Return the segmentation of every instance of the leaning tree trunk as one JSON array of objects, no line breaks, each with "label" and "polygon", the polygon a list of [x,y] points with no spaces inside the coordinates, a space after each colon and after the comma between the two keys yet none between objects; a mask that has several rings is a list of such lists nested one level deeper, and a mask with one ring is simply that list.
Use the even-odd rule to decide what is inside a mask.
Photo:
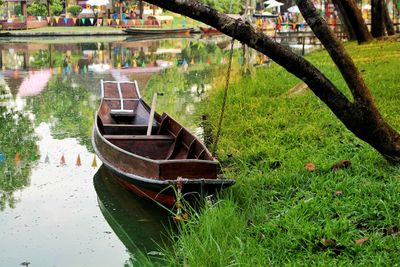
[{"label": "leaning tree trunk", "polygon": [[373,37],[378,38],[376,37],[381,37],[385,35],[384,14],[384,0],[371,0],[371,33]]},{"label": "leaning tree trunk", "polygon": [[338,9],[341,14],[342,20],[348,29],[350,35],[350,31],[354,32],[356,38],[359,43],[370,42],[373,38],[367,27],[363,18],[362,19],[362,14],[355,1],[356,0],[333,0],[334,6],[339,8]]},{"label": "leaning tree trunk", "polygon": [[388,35],[394,35],[395,33],[395,29],[392,21],[390,17],[386,1],[384,1],[383,14],[384,18],[384,22],[386,30]]},{"label": "leaning tree trunk", "polygon": [[209,25],[268,56],[277,63],[306,83],[316,96],[320,98],[345,125],[350,130],[358,137],[368,143],[389,160],[400,163],[400,135],[389,124],[385,122],[375,105],[370,93],[354,63],[323,18],[320,17],[310,0],[299,0],[298,4],[303,16],[316,35],[324,45],[340,71],[351,91],[354,101],[350,101],[330,80],[313,65],[302,57],[295,54],[289,49],[275,42],[265,34],[256,30],[252,25],[240,19],[234,19],[194,0],[147,0],[147,2],[158,5],[162,8],[193,18]]}]

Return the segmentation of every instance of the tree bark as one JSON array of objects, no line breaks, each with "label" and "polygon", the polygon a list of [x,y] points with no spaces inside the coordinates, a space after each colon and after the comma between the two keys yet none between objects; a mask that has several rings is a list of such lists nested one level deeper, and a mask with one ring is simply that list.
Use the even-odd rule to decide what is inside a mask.
[{"label": "tree bark", "polygon": [[141,0],[139,0],[139,18],[142,19],[143,19],[144,7],[143,1]]},{"label": "tree bark", "polygon": [[390,17],[386,1],[384,1],[383,14],[384,18],[384,22],[386,30],[388,35],[394,35],[395,33],[395,29],[392,21]]},{"label": "tree bark", "polygon": [[334,0],[332,1],[334,5],[336,10],[338,11],[338,15],[340,19],[342,28],[348,35],[348,39],[352,41],[357,40],[357,37],[349,19],[350,18],[346,15],[346,11],[342,4],[342,2],[338,0]]},{"label": "tree bark", "polygon": [[123,1],[121,0],[119,0],[119,14],[118,16],[120,20],[120,25],[122,25],[123,21],[122,23],[123,16],[122,18],[123,8]]},{"label": "tree bark", "polygon": [[[371,41],[373,38],[367,27],[363,18],[361,12],[356,3],[355,0],[333,0],[334,5],[335,5],[343,18],[342,23],[343,21],[349,32],[349,36],[352,41],[356,39],[360,44]],[[351,32],[354,32],[355,39],[352,38]]]},{"label": "tree bark", "polygon": [[47,9],[48,17],[51,17],[51,0],[47,0]]},{"label": "tree bark", "polygon": [[384,0],[371,0],[371,33],[374,38],[385,36],[384,12]]},{"label": "tree bark", "polygon": [[194,0],[146,0],[151,3],[174,12],[193,18],[209,25],[268,56],[291,73],[305,82],[317,97],[321,99],[344,124],[351,131],[358,137],[372,146],[387,159],[396,162],[400,162],[400,135],[388,124],[384,120],[376,107],[369,91],[356,67],[342,45],[326,23],[318,14],[310,0],[298,0],[298,5],[304,18],[325,47],[342,74],[353,96],[353,101],[349,100],[328,78],[309,62],[273,40],[262,32],[258,32],[252,25],[240,19],[236,20]]}]

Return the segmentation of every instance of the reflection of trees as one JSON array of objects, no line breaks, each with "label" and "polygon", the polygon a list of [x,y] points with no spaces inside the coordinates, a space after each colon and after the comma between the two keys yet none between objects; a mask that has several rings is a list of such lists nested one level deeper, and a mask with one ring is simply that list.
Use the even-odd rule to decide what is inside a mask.
[{"label": "reflection of trees", "polygon": [[[5,161],[0,163],[0,211],[4,210],[7,205],[12,208],[15,206],[16,200],[13,194],[13,192],[26,186],[29,184],[29,178],[32,164],[38,159],[38,149],[36,143],[36,137],[34,133],[34,129],[30,120],[20,112],[14,111],[8,111],[7,108],[0,106],[0,153],[4,154]],[[15,161],[15,156],[17,152],[19,153],[21,160],[20,162]]]},{"label": "reflection of trees", "polygon": [[204,94],[206,86],[211,84],[212,79],[217,71],[217,66],[204,66],[200,68],[197,67],[185,72],[180,68],[174,67],[166,70],[152,77],[144,93],[144,97],[150,105],[151,98],[154,92],[160,91],[164,93],[164,97],[159,97],[157,101],[157,111],[162,112],[167,112],[175,118],[186,127],[192,129],[196,128],[196,121],[193,120],[194,105],[200,102]]},{"label": "reflection of trees", "polygon": [[98,104],[87,89],[81,86],[73,87],[70,79],[60,79],[56,77],[49,81],[47,89],[39,96],[33,99],[29,99],[28,103],[36,117],[36,123],[47,122],[51,122],[51,130],[53,137],[58,139],[71,138],[76,138],[81,144],[86,146],[90,151],[92,148],[90,140],[94,114],[96,108]]},{"label": "reflection of trees", "polygon": [[[211,85],[213,78],[221,75],[221,71],[225,71],[225,67],[221,68],[221,59],[228,56],[226,51],[224,51],[215,44],[196,41],[191,41],[185,40],[181,42],[186,42],[182,51],[182,57],[189,65],[193,58],[195,65],[190,65],[187,71],[184,71],[184,68],[176,67],[168,69],[152,77],[144,93],[144,97],[149,102],[154,92],[161,91],[166,95],[157,99],[157,110],[161,112],[164,111],[170,114],[187,127],[193,130],[196,128],[197,121],[190,115],[194,113],[195,109],[195,104],[201,101],[207,86]],[[212,58],[212,62],[217,64],[206,65],[207,58]]]},{"label": "reflection of trees", "polygon": [[51,55],[50,50],[39,50],[32,54],[32,56],[33,60],[30,62],[30,66],[34,68],[40,68],[44,67],[51,66],[51,61],[50,63],[51,57]]}]

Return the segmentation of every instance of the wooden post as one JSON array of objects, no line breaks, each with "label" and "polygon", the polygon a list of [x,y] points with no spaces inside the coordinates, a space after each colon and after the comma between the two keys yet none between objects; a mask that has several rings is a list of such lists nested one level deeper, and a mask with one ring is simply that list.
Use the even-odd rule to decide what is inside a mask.
[{"label": "wooden post", "polygon": [[150,115],[148,124],[147,133],[146,135],[149,136],[151,135],[152,126],[154,118],[155,109],[156,105],[157,93],[154,93],[153,96],[152,102]]},{"label": "wooden post", "polygon": [[22,15],[24,16],[24,20],[26,23],[27,17],[27,2],[25,1],[21,1],[21,9]]}]

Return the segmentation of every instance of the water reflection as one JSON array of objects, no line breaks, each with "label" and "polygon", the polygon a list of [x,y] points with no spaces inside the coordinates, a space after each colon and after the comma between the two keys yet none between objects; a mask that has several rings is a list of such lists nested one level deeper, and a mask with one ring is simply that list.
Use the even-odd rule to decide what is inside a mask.
[{"label": "water reflection", "polygon": [[143,199],[139,198],[116,183],[112,176],[113,174],[106,169],[103,164],[94,177],[93,183],[97,194],[100,209],[104,217],[115,233],[126,247],[131,255],[130,262],[134,262],[144,254],[155,256],[159,254],[159,244],[167,242],[166,233],[166,229],[169,229],[169,220],[170,214],[165,210]]},{"label": "water reflection", "polygon": [[38,158],[38,148],[36,142],[36,137],[34,133],[34,128],[30,119],[27,115],[20,112],[4,106],[0,106],[0,192],[0,211],[2,211],[8,206],[11,208],[15,207],[16,199],[13,192],[29,185],[30,181],[31,168]]},{"label": "water reflection", "polygon": [[[168,213],[145,206],[150,203],[133,200],[134,196],[122,190],[107,179],[108,175],[101,168],[93,181],[99,196],[92,187],[93,174],[96,170],[91,167],[93,156],[90,140],[94,113],[98,106],[100,80],[137,80],[145,98],[152,95],[153,91],[162,89],[166,95],[158,100],[158,110],[165,110],[190,127],[197,128],[195,108],[210,87],[211,80],[220,73],[228,55],[225,41],[212,42],[208,40],[180,39],[145,40],[137,41],[117,39],[110,41],[101,39],[73,40],[42,39],[28,42],[18,41],[0,41],[0,223],[2,227],[0,247],[0,266],[16,266],[25,260],[40,266],[110,266],[133,265],[140,255],[139,251],[158,251],[157,247],[152,240],[158,241],[164,229],[161,222],[167,223]],[[60,166],[60,158],[64,154],[67,166]],[[78,154],[83,166],[75,166]]]}]

